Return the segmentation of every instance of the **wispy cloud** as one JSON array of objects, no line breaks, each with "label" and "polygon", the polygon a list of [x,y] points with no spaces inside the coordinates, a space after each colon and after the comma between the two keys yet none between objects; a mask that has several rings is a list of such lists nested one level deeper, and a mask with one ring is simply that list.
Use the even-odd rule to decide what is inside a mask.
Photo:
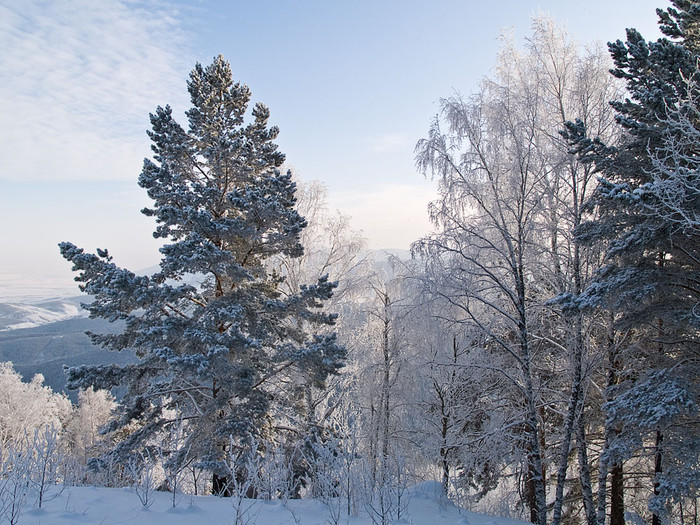
[{"label": "wispy cloud", "polygon": [[67,2],[31,0],[0,4],[0,103],[3,124],[0,128],[0,179],[18,180],[115,179],[135,178],[143,157],[149,154],[145,131],[148,126],[148,115],[157,105],[169,103],[183,108],[186,100],[184,80],[192,63],[185,33],[174,7],[162,2],[119,0],[74,0]]},{"label": "wispy cloud", "polygon": [[383,153],[399,151],[406,148],[411,142],[407,136],[399,133],[390,133],[372,137],[367,139],[367,143],[371,151],[379,153]]}]

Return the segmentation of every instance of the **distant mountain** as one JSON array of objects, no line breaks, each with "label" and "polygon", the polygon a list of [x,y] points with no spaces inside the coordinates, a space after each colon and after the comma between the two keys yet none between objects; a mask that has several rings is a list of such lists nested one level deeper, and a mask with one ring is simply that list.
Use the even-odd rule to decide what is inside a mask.
[{"label": "distant mountain", "polygon": [[[122,328],[118,322],[113,324],[104,320],[90,319],[81,315],[56,322],[51,322],[28,328],[7,329],[0,332],[0,362],[11,361],[16,371],[28,382],[36,373],[41,373],[45,379],[45,383],[55,391],[66,392],[66,379],[62,366],[77,366],[85,364],[106,364],[111,363],[124,364],[135,361],[132,352],[112,352],[93,345],[85,332],[89,330],[98,333],[116,332]],[[18,317],[18,324],[25,321]],[[70,397],[76,397],[74,391]],[[15,313],[23,311],[19,308]]]},{"label": "distant mountain", "polygon": [[87,317],[87,312],[81,308],[80,303],[86,301],[87,296],[46,300],[36,303],[6,302],[0,304],[0,332],[21,329],[32,328],[73,318]]},{"label": "distant mountain", "polygon": [[113,324],[103,320],[88,318],[88,312],[81,307],[81,303],[89,303],[92,297],[84,295],[75,297],[49,299],[22,302],[21,300],[0,303],[0,362],[11,361],[16,371],[22,375],[26,382],[38,373],[43,374],[45,384],[57,392],[66,392],[75,401],[76,393],[66,391],[66,376],[63,370],[64,365],[71,367],[87,364],[107,364],[111,363],[124,364],[135,361],[132,352],[112,352],[93,345],[86,332],[106,333],[120,330],[122,325],[118,323]]},{"label": "distant mountain", "polygon": [[[125,364],[136,360],[130,351],[112,352],[93,345],[85,332],[107,333],[122,330],[122,323],[110,323],[101,319],[90,319],[80,305],[91,301],[90,296],[82,296],[22,303],[18,301],[0,303],[0,362],[10,361],[27,382],[38,372],[44,375],[45,383],[55,391],[65,391],[66,378],[62,366],[77,366],[85,364],[106,364],[110,363]],[[396,257],[402,260],[411,259],[408,250],[374,250],[362,254],[372,259],[377,267],[389,275],[393,274],[391,258]],[[196,285],[201,281],[201,276],[191,276],[186,282]],[[157,271],[157,266],[139,272],[145,274]]]}]

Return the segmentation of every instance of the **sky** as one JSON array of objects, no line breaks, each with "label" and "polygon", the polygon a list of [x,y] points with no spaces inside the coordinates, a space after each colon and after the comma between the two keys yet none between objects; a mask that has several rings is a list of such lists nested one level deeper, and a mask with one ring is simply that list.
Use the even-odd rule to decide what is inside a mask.
[{"label": "sky", "polygon": [[137,181],[145,157],[151,156],[147,137],[148,113],[169,103],[178,121],[186,127],[184,112],[190,107],[185,82],[196,61],[206,65],[219,53],[230,61],[235,79],[250,86],[254,102],[265,102],[271,109],[271,122],[282,130],[277,141],[301,181],[321,180],[327,188],[330,206],[352,216],[352,227],[363,232],[371,249],[407,249],[410,243],[430,231],[426,205],[435,197],[435,185],[415,171],[413,149],[438,111],[440,98],[474,92],[495,63],[500,35],[511,31],[519,43],[528,35],[532,17],[543,12],[565,26],[583,46],[625,38],[625,27],[636,27],[650,40],[658,37],[655,8],[668,6],[667,0],[433,0],[356,0],[349,2],[326,0],[0,0],[0,281],[0,300],[77,294],[68,263],[61,259],[56,243],[67,240],[90,251],[107,247],[117,263],[134,271],[158,264],[158,244],[151,236],[155,223],[138,211],[150,203]]}]

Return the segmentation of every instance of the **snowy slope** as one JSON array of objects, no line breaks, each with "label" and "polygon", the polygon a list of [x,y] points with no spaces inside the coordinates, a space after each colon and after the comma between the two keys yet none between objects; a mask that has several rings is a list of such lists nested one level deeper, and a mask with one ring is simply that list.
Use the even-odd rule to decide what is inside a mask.
[{"label": "snowy slope", "polygon": [[[169,525],[210,524],[231,524],[235,522],[234,498],[219,498],[211,496],[181,496],[176,507],[172,507],[172,493],[153,493],[153,505],[145,509],[133,489],[82,487],[68,487],[61,492],[56,489],[50,501],[45,502],[42,509],[36,509],[29,501],[18,522],[24,525],[102,524]],[[524,525],[524,522],[481,515],[459,509],[450,502],[435,495],[439,492],[439,484],[435,482],[426,482],[409,489],[410,501],[404,518],[396,523],[422,525]],[[323,525],[329,522],[328,508],[317,500],[289,500],[286,505],[279,501],[244,500],[248,520],[243,523],[266,525]],[[350,525],[362,525],[372,523],[368,516],[342,517],[339,523]]]},{"label": "snowy slope", "polygon": [[84,302],[86,298],[57,299],[44,301],[35,304],[15,302],[0,303],[0,331],[4,331],[28,328],[32,328],[43,325],[74,318],[87,316],[87,312],[80,307],[80,301]]}]

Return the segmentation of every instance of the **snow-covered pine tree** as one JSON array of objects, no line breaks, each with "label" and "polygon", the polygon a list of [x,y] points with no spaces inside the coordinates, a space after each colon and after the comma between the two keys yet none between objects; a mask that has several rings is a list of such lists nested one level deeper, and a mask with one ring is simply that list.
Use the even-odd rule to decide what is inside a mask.
[{"label": "snow-covered pine tree", "polygon": [[[243,453],[251,436],[270,437],[284,429],[300,430],[299,400],[303,384],[323,388],[327,377],[340,371],[346,351],[336,343],[335,334],[316,329],[334,323],[335,316],[323,312],[320,308],[336,286],[323,277],[292,295],[280,295],[281,276],[267,268],[266,261],[279,254],[294,257],[304,253],[298,238],[307,222],[295,209],[295,186],[290,174],[278,171],[285,158],[274,142],[279,129],[268,126],[269,108],[256,103],[249,124],[245,116],[251,96],[248,86],[233,82],[230,64],[220,55],[209,66],[195,65],[187,85],[193,107],[186,113],[190,126],[186,132],[173,118],[169,105],[151,114],[153,161],[146,159],[139,181],[154,203],[142,212],[158,221],[154,236],[170,241],[161,248],[160,272],[143,277],[116,266],[105,249],[91,254],[69,243],[60,243],[61,254],[73,264],[81,290],[95,298],[87,307],[91,316],[124,321],[124,329],[118,334],[90,334],[94,343],[116,351],[132,348],[139,361],[129,366],[104,365],[76,367],[67,371],[70,388],[126,388],[115,427],[134,430],[110,454],[117,460],[154,443],[174,425],[186,421],[188,438],[181,449],[213,474],[213,492],[225,494],[232,472],[225,467],[238,452]],[[169,462],[181,460],[175,452]]]},{"label": "snow-covered pine tree", "polygon": [[[578,242],[591,245],[599,242],[606,247],[606,265],[577,299],[581,307],[604,305],[616,313],[619,326],[633,330],[631,360],[625,362],[628,380],[615,387],[607,406],[608,426],[618,428],[604,457],[610,464],[645,454],[654,486],[650,503],[654,524],[659,524],[666,505],[697,493],[700,482],[697,471],[700,437],[694,413],[698,405],[698,352],[700,320],[700,232],[691,218],[697,215],[700,188],[696,160],[699,153],[697,100],[700,93],[696,81],[700,44],[700,3],[696,0],[672,0],[673,7],[657,11],[665,38],[648,43],[637,30],[628,29],[626,43],[619,40],[608,45],[616,68],[611,72],[626,83],[630,98],[612,103],[625,134],[623,145],[613,149],[589,134],[583,122],[568,123],[567,137],[582,160],[594,163],[602,178],[587,208],[596,213],[594,219],[584,223],[575,231]],[[622,522],[622,512],[613,522]]]}]

